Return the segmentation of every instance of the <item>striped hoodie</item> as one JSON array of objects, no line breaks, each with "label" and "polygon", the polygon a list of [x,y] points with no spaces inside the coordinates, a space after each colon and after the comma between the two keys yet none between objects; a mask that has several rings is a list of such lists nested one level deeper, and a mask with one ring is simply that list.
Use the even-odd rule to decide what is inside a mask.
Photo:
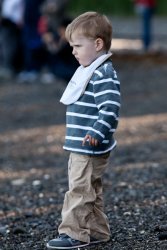
[{"label": "striped hoodie", "polygon": [[[118,124],[120,105],[120,82],[118,81],[116,72],[113,68],[111,60],[107,59],[104,63],[99,66],[94,72],[87,86],[85,91],[81,97],[74,103],[67,106],[66,117],[66,133],[64,149],[70,151],[77,153],[92,155],[98,155],[106,153],[112,150],[116,145],[113,135],[116,129]],[[99,141],[98,147],[89,146],[89,142],[82,146],[83,139],[87,133]]]}]

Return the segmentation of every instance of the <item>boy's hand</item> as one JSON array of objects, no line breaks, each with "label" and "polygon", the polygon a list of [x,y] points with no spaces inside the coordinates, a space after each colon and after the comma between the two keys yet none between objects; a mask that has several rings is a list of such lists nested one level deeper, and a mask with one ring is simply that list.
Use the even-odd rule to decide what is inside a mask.
[{"label": "boy's hand", "polygon": [[92,146],[96,146],[94,147],[98,146],[99,143],[97,139],[94,138],[87,134],[83,140],[82,145],[83,147],[85,145],[86,141],[89,141],[89,145]]}]

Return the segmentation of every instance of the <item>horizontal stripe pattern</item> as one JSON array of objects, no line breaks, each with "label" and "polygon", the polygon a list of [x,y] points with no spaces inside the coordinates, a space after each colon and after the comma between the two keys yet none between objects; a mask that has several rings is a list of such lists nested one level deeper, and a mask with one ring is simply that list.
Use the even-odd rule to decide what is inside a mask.
[{"label": "horizontal stripe pattern", "polygon": [[[68,106],[67,107],[66,118],[67,122],[66,129],[66,133],[64,149],[69,150],[75,152],[86,154],[102,154],[112,150],[116,146],[116,142],[113,137],[113,135],[116,130],[118,123],[119,118],[120,102],[120,82],[118,81],[116,73],[112,66],[111,60],[108,60],[97,69],[96,69],[89,82],[83,95],[74,103]],[[86,146],[82,146],[82,142],[87,133],[88,134],[99,141],[98,147],[91,147],[87,141],[85,145]]]},{"label": "horizontal stripe pattern", "polygon": [[88,103],[84,102],[80,102],[78,101],[74,103],[76,104],[75,105],[85,106],[90,107],[95,107],[96,109],[96,104]]},{"label": "horizontal stripe pattern", "polygon": [[94,73],[101,77],[103,77],[103,75],[100,71],[96,70],[95,69]]},{"label": "horizontal stripe pattern", "polygon": [[107,101],[103,102],[97,106],[99,110],[102,106],[103,106],[107,104],[110,104],[115,105],[119,107],[120,107],[120,103],[119,103],[115,101]]},{"label": "horizontal stripe pattern", "polygon": [[98,150],[98,151],[89,149],[77,148],[70,147],[66,146],[63,146],[64,149],[70,151],[76,152],[77,153],[90,154],[97,155],[104,154],[112,150],[116,147],[117,143],[117,141],[113,141],[115,142],[109,147],[104,150]]},{"label": "horizontal stripe pattern", "polygon": [[[84,138],[85,137],[80,137],[70,136],[66,136],[65,139],[68,140],[81,141],[82,142]],[[102,143],[107,144],[109,143],[109,140],[103,140]]]},{"label": "horizontal stripe pattern", "polygon": [[96,97],[97,97],[101,95],[104,95],[112,93],[115,94],[120,95],[120,92],[116,90],[106,90],[102,91],[93,95]]},{"label": "horizontal stripe pattern", "polygon": [[69,116],[75,116],[83,118],[93,119],[97,119],[98,117],[98,116],[83,114],[76,113],[74,112],[66,112],[66,115]]},{"label": "horizontal stripe pattern", "polygon": [[112,82],[116,84],[120,84],[121,83],[117,80],[112,79],[114,78],[110,78],[106,79],[100,80],[94,82],[92,81],[89,82],[94,85],[99,84],[106,82]]}]

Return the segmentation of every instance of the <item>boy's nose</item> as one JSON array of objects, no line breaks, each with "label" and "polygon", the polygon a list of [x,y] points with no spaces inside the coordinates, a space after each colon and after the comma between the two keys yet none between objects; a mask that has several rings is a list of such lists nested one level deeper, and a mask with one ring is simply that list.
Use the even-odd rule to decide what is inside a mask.
[{"label": "boy's nose", "polygon": [[76,54],[76,51],[73,47],[72,53],[75,57]]}]

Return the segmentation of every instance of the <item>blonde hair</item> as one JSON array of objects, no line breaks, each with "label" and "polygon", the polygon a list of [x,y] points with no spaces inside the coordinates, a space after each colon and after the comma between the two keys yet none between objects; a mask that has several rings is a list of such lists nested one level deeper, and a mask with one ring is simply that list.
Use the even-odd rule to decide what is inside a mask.
[{"label": "blonde hair", "polygon": [[82,14],[76,18],[67,26],[66,31],[66,39],[69,41],[71,41],[71,39],[73,32],[77,31],[80,34],[91,39],[95,39],[100,38],[103,40],[104,44],[104,50],[105,48],[108,52],[111,46],[112,34],[112,26],[109,20],[106,16],[96,12],[87,12]]}]

